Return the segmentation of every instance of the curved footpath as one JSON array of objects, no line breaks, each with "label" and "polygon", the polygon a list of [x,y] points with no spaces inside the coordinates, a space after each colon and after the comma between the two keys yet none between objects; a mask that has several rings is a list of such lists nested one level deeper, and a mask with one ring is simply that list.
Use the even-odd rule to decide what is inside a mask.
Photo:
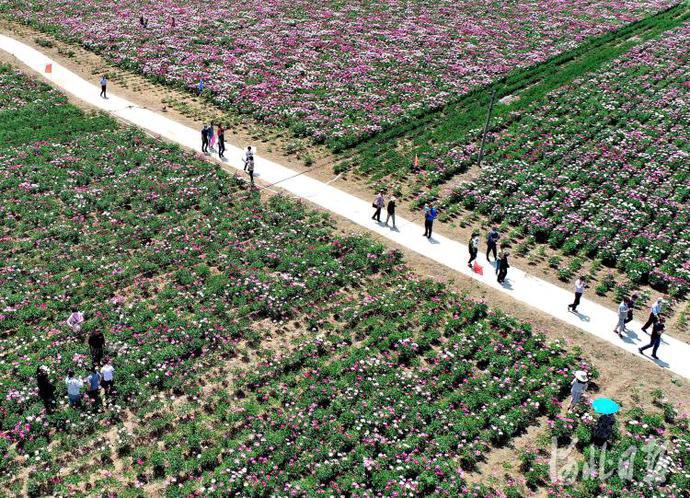
[{"label": "curved footpath", "polygon": [[[371,199],[366,201],[276,163],[257,156],[255,160],[256,177],[269,184],[279,184],[282,189],[316,204],[367,229],[486,285],[509,295],[515,299],[610,343],[636,356],[642,361],[650,361],[690,380],[690,345],[664,334],[658,354],[661,359],[656,361],[639,353],[637,348],[649,341],[648,335],[641,331],[639,321],[630,322],[632,332],[622,339],[612,332],[618,318],[616,311],[583,298],[580,308],[581,314],[567,312],[567,304],[573,301],[573,293],[512,267],[505,285],[497,284],[492,265],[480,255],[480,263],[484,269],[484,275],[478,275],[467,267],[468,252],[467,246],[437,234],[429,240],[422,236],[424,230],[422,225],[397,217],[398,231],[372,221]],[[100,98],[97,78],[91,84],[36,50],[12,38],[0,34],[0,47],[65,91],[94,106],[165,139],[196,151],[200,149],[200,130],[192,129],[151,110],[141,108],[126,100],[112,95],[107,99]],[[231,159],[222,163],[241,170],[243,152],[240,148],[227,145],[226,155]],[[637,316],[646,319],[649,311],[638,309]],[[45,73],[46,64],[52,64],[52,73]]]}]

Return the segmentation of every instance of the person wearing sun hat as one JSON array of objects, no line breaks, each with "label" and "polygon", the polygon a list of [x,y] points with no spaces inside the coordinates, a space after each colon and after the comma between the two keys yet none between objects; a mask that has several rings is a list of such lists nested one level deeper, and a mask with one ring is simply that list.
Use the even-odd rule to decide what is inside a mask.
[{"label": "person wearing sun hat", "polygon": [[581,400],[582,396],[588,387],[589,379],[588,373],[582,370],[577,370],[574,375],[574,378],[571,384],[571,401],[568,407],[568,412]]}]

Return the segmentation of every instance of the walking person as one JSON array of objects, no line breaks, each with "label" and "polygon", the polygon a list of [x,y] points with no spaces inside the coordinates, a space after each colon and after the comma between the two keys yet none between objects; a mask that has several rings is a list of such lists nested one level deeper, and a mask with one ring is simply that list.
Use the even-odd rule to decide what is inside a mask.
[{"label": "walking person", "polygon": [[208,127],[208,131],[209,147],[212,152],[214,150],[215,142],[216,138],[214,132],[214,126],[212,122]]},{"label": "walking person", "polygon": [[225,139],[224,134],[225,130],[223,126],[219,124],[218,127],[218,134],[217,132],[218,140],[218,152],[219,158],[224,158],[224,153],[226,149],[225,146]]},{"label": "walking person", "polygon": [[396,202],[397,200],[395,196],[392,196],[387,205],[387,217],[385,223],[386,226],[388,226],[388,221],[392,218],[392,226],[394,229],[397,228],[395,218]]},{"label": "walking person", "polygon": [[106,95],[108,80],[106,75],[103,75],[100,81],[101,88],[100,97],[107,99],[107,95]]},{"label": "walking person", "polygon": [[55,387],[48,377],[47,366],[40,366],[37,370],[37,384],[39,396],[43,402],[47,414],[49,414],[53,412],[55,405],[55,400],[54,395],[55,391]]},{"label": "walking person", "polygon": [[424,208],[425,216],[425,231],[424,235],[429,239],[431,238],[432,234],[434,220],[436,219],[437,215],[437,211],[433,205],[434,204],[430,204]]},{"label": "walking person", "polygon": [[378,221],[380,224],[381,220],[381,211],[385,204],[385,201],[382,192],[379,191],[375,197],[373,201],[372,206],[375,210],[375,211],[372,217],[372,220]]},{"label": "walking person", "polygon": [[580,276],[575,283],[575,295],[573,303],[568,305],[568,310],[573,312],[577,312],[577,308],[579,305],[583,294],[586,287],[586,277]]},{"label": "walking person", "polygon": [[72,407],[78,407],[81,402],[81,388],[83,387],[83,383],[82,379],[75,377],[73,370],[69,370],[65,381],[67,389],[69,404]]},{"label": "walking person", "polygon": [[621,302],[618,307],[618,323],[614,329],[614,333],[617,333],[622,338],[622,333],[626,331],[625,323],[629,309],[628,302],[629,304],[629,300],[626,296]]},{"label": "walking person", "polygon": [[254,183],[254,175],[255,165],[253,156],[248,159],[248,160],[246,164],[246,168],[248,173],[250,177],[250,182],[253,187]]},{"label": "walking person", "polygon": [[106,359],[106,360],[100,371],[102,379],[102,384],[104,391],[107,396],[110,396],[112,392],[114,384],[114,372],[115,370],[110,359]]},{"label": "walking person", "polygon": [[470,240],[468,244],[468,248],[470,256],[468,263],[468,267],[472,268],[472,262],[476,260],[478,252],[480,241],[479,233],[477,231],[473,231]]},{"label": "walking person", "polygon": [[498,271],[497,282],[503,284],[507,275],[508,269],[510,266],[508,261],[509,253],[507,250],[502,250],[502,254],[498,262]]},{"label": "walking person", "polygon": [[99,407],[100,403],[100,394],[101,376],[97,370],[96,365],[94,365],[86,379],[87,387],[87,395],[90,399],[94,407]]},{"label": "walking person", "polygon": [[665,321],[663,317],[659,317],[657,321],[653,325],[650,341],[650,343],[643,347],[639,348],[639,351],[642,355],[646,349],[653,348],[651,357],[655,359],[659,359],[657,355],[657,351],[660,345],[662,335],[664,331],[665,327]]},{"label": "walking person", "polygon": [[646,323],[642,326],[642,330],[648,334],[647,329],[655,323],[657,323],[661,315],[662,308],[663,302],[663,298],[659,297],[651,308],[650,310],[650,314]]},{"label": "walking person", "polygon": [[570,411],[574,406],[579,403],[582,397],[588,386],[589,378],[587,372],[579,370],[575,372],[573,380],[571,384],[571,400],[569,405],[566,411]]},{"label": "walking person", "polygon": [[243,158],[244,166],[244,171],[247,171],[248,163],[251,162],[253,163],[254,159],[253,151],[251,146],[248,146]]},{"label": "walking person", "polygon": [[93,331],[90,335],[88,339],[88,343],[90,347],[90,350],[93,364],[99,364],[103,357],[103,348],[105,344],[105,338],[103,332],[99,331]]},{"label": "walking person", "polygon": [[204,125],[204,126],[201,131],[202,147],[202,149],[201,149],[203,153],[208,153],[209,139],[209,130],[207,125]]},{"label": "walking person", "polygon": [[490,254],[493,254],[494,259],[497,260],[497,244],[500,237],[496,227],[492,227],[487,236],[487,251],[486,253],[487,261],[491,261]]},{"label": "walking person", "polygon": [[84,315],[76,308],[72,308],[72,311],[66,322],[66,323],[71,329],[74,333],[78,335],[81,331],[84,320]]},{"label": "walking person", "polygon": [[639,294],[635,293],[630,298],[628,314],[625,322],[626,324],[630,322],[634,319],[634,309],[636,304],[639,299]]}]

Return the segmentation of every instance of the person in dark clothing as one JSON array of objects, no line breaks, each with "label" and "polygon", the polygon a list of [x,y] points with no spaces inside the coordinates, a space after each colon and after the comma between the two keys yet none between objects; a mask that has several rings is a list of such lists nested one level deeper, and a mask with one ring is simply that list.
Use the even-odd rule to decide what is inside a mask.
[{"label": "person in dark clothing", "polygon": [[87,394],[92,401],[95,408],[98,408],[100,405],[100,390],[102,377],[98,372],[95,364],[88,376],[85,380],[87,384]]},{"label": "person in dark clothing", "polygon": [[509,251],[503,251],[501,257],[498,262],[498,272],[497,281],[502,284],[503,284],[507,275],[508,269],[510,266],[508,261]]},{"label": "person in dark clothing", "polygon": [[639,294],[635,293],[631,296],[629,304],[629,308],[626,320],[625,321],[626,324],[630,322],[634,319],[634,308],[636,304],[639,299]]},{"label": "person in dark clothing", "polygon": [[396,226],[395,216],[396,204],[396,198],[392,197],[389,201],[387,205],[387,217],[385,223],[386,227],[388,224],[389,219],[392,219],[392,226],[395,230]]},{"label": "person in dark clothing", "polygon": [[487,251],[486,253],[487,261],[491,261],[490,258],[490,254],[493,254],[494,259],[497,260],[497,243],[500,237],[499,233],[494,226],[490,231],[487,236]]},{"label": "person in dark clothing", "polygon": [[468,263],[468,267],[472,268],[472,262],[477,258],[480,241],[479,234],[475,230],[472,235],[468,244],[468,248],[470,256]]},{"label": "person in dark clothing", "polygon": [[639,348],[639,351],[642,355],[646,349],[653,348],[651,357],[658,360],[657,351],[660,345],[662,335],[665,328],[665,321],[663,317],[659,317],[657,321],[653,325],[652,333],[651,334],[650,343],[643,347]]},{"label": "person in dark clothing", "polygon": [[424,236],[430,239],[432,235],[433,223],[437,216],[437,211],[432,204],[425,207],[425,231]]},{"label": "person in dark clothing", "polygon": [[90,350],[92,358],[92,362],[95,364],[99,364],[103,357],[103,348],[105,344],[105,337],[101,331],[95,331],[91,333],[88,339],[88,343],[90,347]]},{"label": "person in dark clothing", "polygon": [[55,387],[50,380],[48,376],[47,369],[44,365],[37,369],[37,379],[38,393],[44,404],[45,409],[47,413],[52,413],[55,407],[55,399],[54,395],[55,391]]},{"label": "person in dark clothing", "polygon": [[201,131],[202,145],[202,152],[204,153],[208,153],[209,141],[209,130],[207,125],[204,125],[204,126]]},{"label": "person in dark clothing", "polygon": [[219,124],[218,127],[218,132],[217,136],[218,140],[218,152],[219,158],[224,158],[225,146],[224,130],[223,126]]},{"label": "person in dark clothing", "polygon": [[101,89],[100,97],[105,98],[107,98],[106,92],[107,90],[107,86],[108,80],[106,75],[103,75],[100,81]]},{"label": "person in dark clothing", "polygon": [[657,323],[661,315],[663,300],[662,298],[658,298],[653,306],[651,307],[649,317],[646,323],[642,326],[642,330],[646,333],[648,328],[654,324]]}]

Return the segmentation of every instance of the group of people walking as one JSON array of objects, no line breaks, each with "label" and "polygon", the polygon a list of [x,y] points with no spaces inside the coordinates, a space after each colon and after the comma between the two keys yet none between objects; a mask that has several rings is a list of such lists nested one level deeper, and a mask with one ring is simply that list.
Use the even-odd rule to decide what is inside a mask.
[{"label": "group of people walking", "polygon": [[[650,335],[650,342],[646,345],[638,349],[642,355],[648,349],[652,348],[651,358],[658,359],[657,353],[665,327],[665,320],[662,314],[662,308],[664,303],[664,299],[659,297],[650,308],[650,313],[646,323],[642,326],[641,330]],[[627,324],[633,320],[634,311],[640,298],[639,294],[634,293],[630,296],[625,296],[619,304],[617,310],[617,322],[613,330],[621,338],[628,333]],[[582,296],[587,286],[587,280],[585,276],[580,276],[575,283],[574,302],[568,305],[568,310],[577,313],[577,309],[580,304]],[[649,330],[651,326],[651,333]]]},{"label": "group of people walking", "polygon": [[[218,146],[217,149],[218,156],[221,160],[225,158],[224,154],[226,150],[225,141],[225,129],[221,124],[215,125],[212,123],[202,127],[201,134],[201,151],[206,154],[210,154],[210,152],[215,150],[216,142]],[[254,177],[255,165],[254,152],[251,146],[248,146],[242,158],[243,164],[243,170],[249,174],[250,182],[254,186]]]},{"label": "group of people walking", "polygon": [[[93,331],[88,337],[87,342],[89,346],[92,365],[85,376],[81,377],[76,375],[73,369],[68,370],[64,381],[69,405],[76,408],[81,406],[84,392],[93,406],[97,409],[101,403],[100,395],[101,389],[109,398],[113,393],[115,370],[110,359],[104,359],[105,335],[100,331]],[[50,378],[50,373],[47,366],[39,366],[36,373],[36,380],[39,396],[43,402],[46,412],[51,414],[56,408],[56,388]],[[66,322],[67,325],[77,338],[81,338],[81,332],[84,321],[84,314],[74,308]]]}]

